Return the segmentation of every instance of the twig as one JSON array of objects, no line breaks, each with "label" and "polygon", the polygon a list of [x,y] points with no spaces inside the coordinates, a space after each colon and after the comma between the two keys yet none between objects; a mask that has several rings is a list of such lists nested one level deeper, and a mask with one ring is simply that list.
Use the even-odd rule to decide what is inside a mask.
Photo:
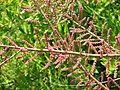
[{"label": "twig", "polygon": [[[100,54],[95,54],[83,53],[70,51],[60,50],[53,50],[43,49],[33,48],[29,48],[19,47],[6,45],[0,45],[0,47],[7,47],[11,48],[18,49],[22,50],[23,52],[27,51],[25,52],[29,51],[33,51],[44,52],[53,52],[58,53],[69,54],[83,56],[96,57],[100,57]],[[120,54],[103,54],[103,57],[120,57]]]},{"label": "twig", "polygon": [[[62,87],[60,86],[64,87],[68,86],[72,86],[76,87],[76,85],[68,85],[64,84],[66,85],[58,84],[50,83],[57,86],[58,86]],[[109,81],[103,81],[105,82],[100,82],[103,84],[107,83]],[[120,78],[116,78],[118,79],[112,79],[115,81],[120,80]],[[82,87],[85,85],[83,84],[78,85],[81,87]],[[92,85],[98,84],[96,83]],[[80,78],[80,77],[79,76],[79,78]]]},{"label": "twig", "polygon": [[[113,79],[113,81],[117,81],[120,80],[120,78],[116,78],[118,79]],[[104,84],[108,82],[109,81],[103,81],[102,83]]]},{"label": "twig", "polygon": [[37,54],[35,54],[35,55],[30,58],[30,59],[25,62],[25,64],[27,64],[34,60],[37,56]]},{"label": "twig", "polygon": [[85,74],[95,81],[96,83],[106,90],[108,90],[110,89],[106,87],[100,82],[95,78],[94,77],[94,76],[89,73],[83,66],[83,65],[80,64],[80,68],[85,72]]},{"label": "twig", "polygon": [[0,67],[2,67],[7,61],[8,63],[8,59],[9,60],[17,55],[20,51],[20,49],[17,53],[13,54],[13,55],[2,62],[0,63]]}]

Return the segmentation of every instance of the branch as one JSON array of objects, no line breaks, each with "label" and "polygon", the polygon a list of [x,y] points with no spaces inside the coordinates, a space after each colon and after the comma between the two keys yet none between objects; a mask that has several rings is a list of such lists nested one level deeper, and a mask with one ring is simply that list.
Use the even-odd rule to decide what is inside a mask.
[{"label": "branch", "polygon": [[86,69],[87,68],[82,67],[84,66],[80,64],[80,68],[85,72],[85,74],[95,81],[96,83],[106,90],[108,90],[110,89],[106,87],[100,82],[95,78],[94,77],[94,76],[89,73]]},{"label": "branch", "polygon": [[6,59],[2,62],[0,62],[0,67],[1,67],[12,58],[16,56],[20,51],[20,49],[18,52],[14,54],[10,57]]},{"label": "branch", "polygon": [[[56,53],[69,54],[83,56],[95,57],[99,57],[102,55],[98,54],[95,54],[83,53],[71,51],[59,50],[54,50],[44,49],[32,48],[28,48],[16,46],[4,45],[0,45],[0,47],[6,47],[16,49],[21,50],[21,52],[33,51],[44,52],[52,52]],[[103,54],[103,57],[120,57],[120,54]]]}]

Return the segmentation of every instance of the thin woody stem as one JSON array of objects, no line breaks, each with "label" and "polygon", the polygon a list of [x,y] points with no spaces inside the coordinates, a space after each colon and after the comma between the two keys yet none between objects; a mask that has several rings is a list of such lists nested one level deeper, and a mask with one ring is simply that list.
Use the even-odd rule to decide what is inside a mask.
[{"label": "thin woody stem", "polygon": [[94,76],[89,73],[86,69],[87,68],[82,67],[84,66],[80,64],[80,67],[87,75],[88,76],[92,79],[99,85],[106,90],[108,90],[110,89],[106,87],[100,82],[95,78],[94,77]]},{"label": "thin woody stem", "polygon": [[[6,47],[16,49],[18,49],[24,52],[27,51],[32,51],[45,52],[53,52],[58,53],[69,54],[83,56],[96,57],[100,57],[100,54],[94,54],[84,53],[71,51],[59,50],[51,50],[45,49],[31,48],[27,48],[15,46],[5,45],[0,45],[0,47]],[[103,57],[120,57],[120,54],[103,54]]]},{"label": "thin woody stem", "polygon": [[[77,86],[75,85],[63,85],[59,84],[61,85],[57,84],[55,84],[53,85],[60,86]],[[107,83],[109,81],[102,81],[104,82],[100,82],[103,84]],[[118,79],[114,79],[112,80],[116,81],[120,80],[120,78],[116,78]],[[80,84],[79,86],[84,86],[84,84]],[[98,84],[96,83],[92,84],[94,85]],[[53,84],[52,82],[51,84]],[[79,78],[80,78],[80,77],[79,76]]]},{"label": "thin woody stem", "polygon": [[16,56],[20,51],[20,49],[18,52],[14,54],[10,57],[6,59],[2,62],[0,62],[0,68],[2,66],[12,58]]}]

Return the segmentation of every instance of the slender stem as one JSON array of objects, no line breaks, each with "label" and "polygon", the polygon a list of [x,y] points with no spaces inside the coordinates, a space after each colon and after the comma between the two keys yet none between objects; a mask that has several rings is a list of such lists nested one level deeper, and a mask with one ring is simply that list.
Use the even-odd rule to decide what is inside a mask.
[{"label": "slender stem", "polygon": [[[23,50],[28,51],[32,51],[45,52],[53,52],[58,53],[69,54],[83,56],[96,57],[100,57],[100,54],[94,54],[84,53],[71,51],[59,50],[53,50],[45,49],[31,48],[27,48],[16,46],[4,45],[0,45],[0,47],[6,47],[20,50],[22,51]],[[103,54],[103,57],[120,57],[120,54]]]},{"label": "slender stem", "polygon": [[105,87],[102,83],[95,78],[94,77],[94,76],[89,73],[86,69],[87,68],[83,67],[84,66],[80,64],[80,67],[87,75],[88,76],[92,79],[99,85],[103,88],[105,89],[103,90],[109,90],[109,88]]},{"label": "slender stem", "polygon": [[[57,86],[65,86],[63,87],[70,86],[77,86],[75,85],[66,85],[58,84],[50,83]],[[109,81],[102,81],[104,82],[100,82],[103,84],[107,83]],[[120,78],[116,78],[118,79],[114,79],[112,80],[116,81],[120,80]],[[98,84],[96,83],[92,84],[94,85]],[[82,86],[84,86],[84,84],[79,85]]]},{"label": "slender stem", "polygon": [[0,68],[2,66],[12,58],[16,56],[20,51],[20,49],[18,52],[14,54],[10,57],[6,59],[2,62],[0,64]]}]

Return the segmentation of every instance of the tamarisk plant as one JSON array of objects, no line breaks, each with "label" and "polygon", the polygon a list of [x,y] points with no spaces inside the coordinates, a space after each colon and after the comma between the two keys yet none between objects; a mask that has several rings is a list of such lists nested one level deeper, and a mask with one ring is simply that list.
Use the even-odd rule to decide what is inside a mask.
[{"label": "tamarisk plant", "polygon": [[[34,56],[25,62],[23,63],[28,64],[29,64],[29,62],[33,61],[36,56],[37,58],[37,55],[42,55],[42,53],[48,52],[49,54],[49,59],[48,61],[43,68],[43,70],[47,69],[50,65],[54,65],[56,69],[59,69],[64,72],[67,72],[66,77],[71,78],[72,78],[70,82],[76,84],[76,89],[79,89],[79,87],[83,86],[87,89],[100,90],[109,90],[113,84],[118,88],[120,89],[120,84],[116,82],[120,80],[118,76],[118,69],[120,65],[120,62],[116,60],[115,63],[115,67],[114,74],[112,77],[110,71],[112,60],[114,60],[114,58],[119,59],[120,55],[120,53],[119,49],[113,47],[110,42],[111,35],[111,29],[108,29],[107,38],[107,40],[104,39],[104,27],[101,33],[101,35],[98,35],[98,32],[94,24],[94,21],[89,17],[83,17],[83,10],[84,12],[82,5],[79,1],[77,3],[79,7],[79,13],[75,15],[74,9],[75,11],[75,1],[65,0],[68,1],[67,5],[62,3],[60,0],[56,3],[68,7],[61,7],[63,11],[67,8],[67,10],[68,14],[61,11],[60,12],[56,11],[54,7],[53,8],[52,3],[50,0],[46,0],[46,3],[41,6],[39,6],[39,4],[37,0],[33,0],[33,2],[38,11],[41,12],[44,17],[49,24],[52,30],[52,33],[46,32],[44,34],[44,38],[42,38],[43,41],[46,45],[44,49],[35,47],[27,41],[25,40],[22,41],[28,46],[26,47],[22,47],[20,46],[16,43],[9,37],[5,36],[4,39],[8,41],[11,44],[6,45],[1,42],[0,47],[3,47],[3,50],[0,51],[0,56],[4,56],[4,53],[14,48],[15,52],[12,56],[8,57],[4,57],[0,64],[0,68],[12,58],[17,57],[17,59],[22,58],[25,54],[29,54],[31,50],[36,52]],[[66,19],[67,21],[71,21],[73,24],[68,30],[66,37],[61,35],[60,31],[61,27],[61,23],[56,23],[60,25],[59,27],[55,24],[58,17],[57,16],[58,13],[62,14],[61,15],[59,19]],[[100,72],[99,77],[96,77],[95,71],[96,71],[98,67],[103,67],[99,65],[98,64],[105,59],[106,61],[104,66],[104,70]],[[38,29],[34,28],[39,44],[41,44],[41,40],[38,33]],[[119,34],[115,37],[117,43],[119,47],[120,45],[120,34]],[[32,21],[28,20],[28,22],[35,23],[39,24],[39,21],[35,22],[33,19]],[[46,8],[47,8],[49,7],[51,11],[49,13],[49,11],[45,13],[44,10],[47,11]],[[23,55],[21,56],[17,56],[18,52],[19,53],[23,53]],[[50,21],[51,18],[55,18],[54,19]],[[28,7],[27,10],[28,12]]]}]

